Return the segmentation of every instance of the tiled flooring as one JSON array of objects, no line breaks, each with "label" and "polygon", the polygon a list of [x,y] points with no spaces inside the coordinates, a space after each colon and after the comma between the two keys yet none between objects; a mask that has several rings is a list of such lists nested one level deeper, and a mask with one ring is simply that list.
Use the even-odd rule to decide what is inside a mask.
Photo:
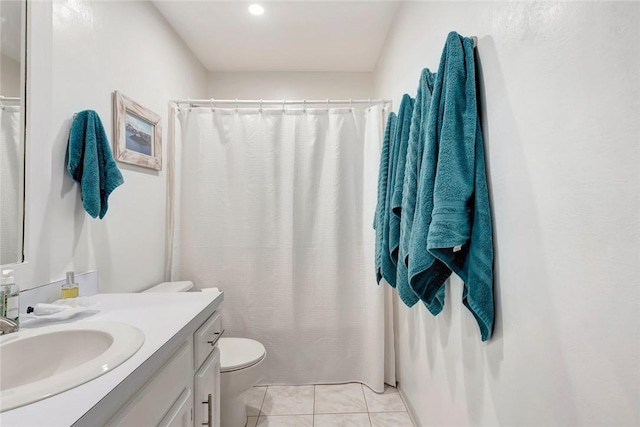
[{"label": "tiled flooring", "polygon": [[385,386],[385,393],[379,394],[372,391],[366,386],[356,383],[334,385],[282,386],[255,387],[245,393],[248,418],[247,427],[414,427],[398,392],[394,387]]}]

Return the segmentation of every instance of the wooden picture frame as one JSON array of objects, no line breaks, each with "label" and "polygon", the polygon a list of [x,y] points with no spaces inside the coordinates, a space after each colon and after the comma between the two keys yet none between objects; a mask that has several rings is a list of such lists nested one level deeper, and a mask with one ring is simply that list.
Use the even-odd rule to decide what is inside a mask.
[{"label": "wooden picture frame", "polygon": [[162,133],[159,115],[144,107],[119,92],[115,90],[113,99],[114,115],[114,149],[116,160],[123,162],[157,170],[162,170]]}]

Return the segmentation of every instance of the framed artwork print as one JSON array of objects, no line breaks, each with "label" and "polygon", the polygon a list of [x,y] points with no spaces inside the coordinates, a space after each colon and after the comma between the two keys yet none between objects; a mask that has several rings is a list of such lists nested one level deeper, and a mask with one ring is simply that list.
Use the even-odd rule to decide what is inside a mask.
[{"label": "framed artwork print", "polygon": [[118,161],[161,171],[162,161],[162,149],[160,116],[117,91],[114,94],[114,147],[115,156]]}]

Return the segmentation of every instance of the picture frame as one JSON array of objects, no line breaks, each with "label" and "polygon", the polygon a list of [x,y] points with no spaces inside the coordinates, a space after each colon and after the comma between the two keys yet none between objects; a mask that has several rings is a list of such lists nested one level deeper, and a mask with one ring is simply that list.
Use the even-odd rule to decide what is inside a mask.
[{"label": "picture frame", "polygon": [[113,120],[114,128],[114,153],[117,161],[157,170],[162,170],[162,142],[161,117],[157,114],[141,105],[116,90],[113,98],[114,116]]}]

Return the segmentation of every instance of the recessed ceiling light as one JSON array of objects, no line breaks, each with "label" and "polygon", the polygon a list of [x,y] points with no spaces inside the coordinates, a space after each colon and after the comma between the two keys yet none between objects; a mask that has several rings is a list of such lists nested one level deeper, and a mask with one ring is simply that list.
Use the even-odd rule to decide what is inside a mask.
[{"label": "recessed ceiling light", "polygon": [[253,15],[259,16],[260,15],[264,14],[264,7],[258,4],[251,4],[248,8],[249,12]]}]

